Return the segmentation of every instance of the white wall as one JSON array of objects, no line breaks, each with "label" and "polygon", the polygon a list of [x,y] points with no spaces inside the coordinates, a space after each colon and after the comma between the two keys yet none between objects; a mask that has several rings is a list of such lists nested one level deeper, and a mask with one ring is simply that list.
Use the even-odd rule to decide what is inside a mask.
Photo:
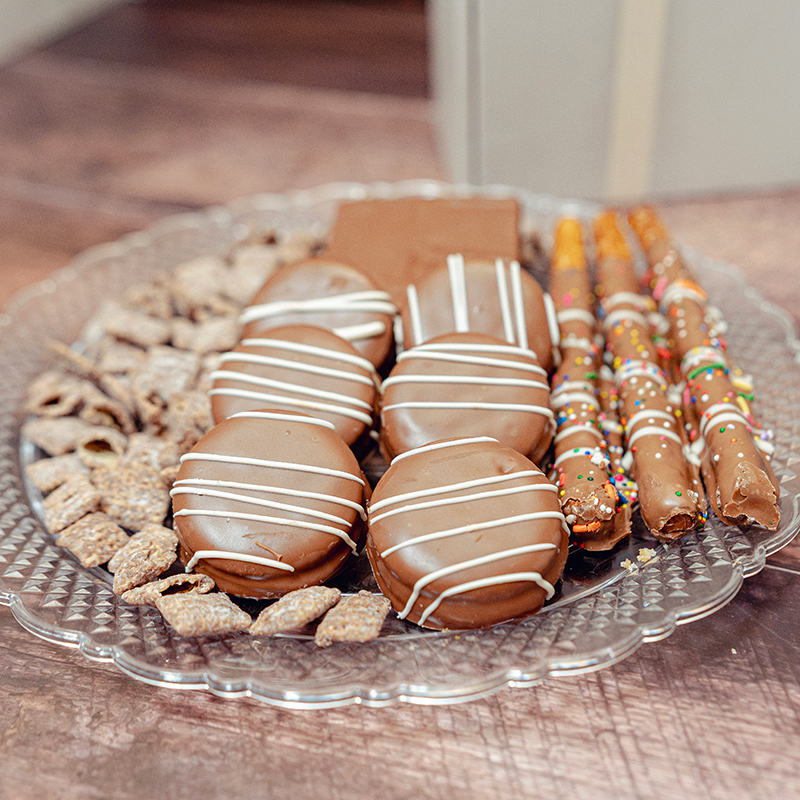
[{"label": "white wall", "polygon": [[508,183],[564,196],[628,199],[655,194],[699,193],[800,184],[800,2],[794,0],[548,0],[429,0],[433,99],[437,109],[439,146],[452,180],[479,183]]},{"label": "white wall", "polygon": [[0,0],[0,62],[7,61],[24,49],[62,32],[79,23],[101,9],[122,0]]}]

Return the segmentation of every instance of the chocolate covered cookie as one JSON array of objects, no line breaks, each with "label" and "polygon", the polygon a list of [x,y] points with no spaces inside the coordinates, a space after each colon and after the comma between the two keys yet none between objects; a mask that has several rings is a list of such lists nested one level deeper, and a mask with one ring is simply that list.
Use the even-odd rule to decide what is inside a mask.
[{"label": "chocolate covered cookie", "polygon": [[358,353],[353,346],[330,331],[305,325],[293,325],[270,330],[261,337],[245,339],[233,350],[222,355],[219,368],[211,373],[213,386],[210,392],[213,418],[216,424],[240,411],[272,408],[298,412],[330,421],[347,444],[352,447],[363,443],[373,425],[376,402],[378,376],[372,364]]},{"label": "chocolate covered cookie", "polygon": [[369,531],[366,549],[379,586],[400,616],[428,628],[480,628],[531,615],[553,595],[567,558],[568,530],[559,505],[556,489],[533,463],[513,449],[485,436],[436,442],[397,456],[378,484],[369,506]]},{"label": "chocolate covered cookie", "polygon": [[515,346],[485,334],[466,333],[442,336],[400,353],[396,365],[382,386],[381,419],[381,449],[387,459],[414,448],[445,438],[485,435],[494,438],[536,461],[545,454],[553,437],[554,417],[550,407],[547,375],[532,351]]},{"label": "chocolate covered cookie", "polygon": [[329,421],[277,411],[243,411],[213,427],[181,461],[181,467],[171,492],[180,557],[187,571],[201,572],[213,578],[220,589],[238,597],[276,598],[294,589],[320,584],[336,574],[356,550],[364,532],[366,483],[355,457]]},{"label": "chocolate covered cookie", "polygon": [[321,258],[310,258],[281,268],[271,276],[240,315],[240,322],[244,325],[242,338],[255,338],[274,328],[294,324],[310,325],[328,329],[353,344],[357,351],[378,368],[383,364],[394,350],[393,322],[397,310],[388,293],[376,288],[368,278],[356,269],[345,264]]},{"label": "chocolate covered cookie", "polygon": [[425,280],[408,286],[406,303],[402,307],[403,346],[407,349],[445,334],[471,332],[484,333],[533,351],[543,367],[549,371],[553,364],[553,348],[558,346],[558,329],[551,303],[536,280],[522,269],[517,261],[506,263],[502,261],[465,260],[461,255],[449,255],[444,266],[431,272]]}]

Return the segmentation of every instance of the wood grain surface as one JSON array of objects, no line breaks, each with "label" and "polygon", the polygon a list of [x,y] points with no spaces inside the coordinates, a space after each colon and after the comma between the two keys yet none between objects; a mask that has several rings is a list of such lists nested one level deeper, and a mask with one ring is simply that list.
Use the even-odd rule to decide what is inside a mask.
[{"label": "wood grain surface", "polygon": [[[465,705],[285,711],[250,700],[224,700],[205,692],[178,691],[140,684],[110,665],[87,661],[78,651],[43,642],[20,627],[7,607],[0,607],[0,799],[257,798],[498,798],[553,796],[567,798],[768,798],[800,796],[800,546],[793,544],[775,556],[726,608],[640,650],[616,666],[586,676],[552,679],[532,689],[510,689]],[[434,146],[427,86],[422,2],[172,2],[124,4],[55,43],[30,51],[0,72],[0,308],[18,288],[41,279],[85,248],[142,227],[163,215],[262,191],[278,191],[330,181],[444,177]],[[800,195],[800,191],[664,201],[664,218],[683,242],[736,263],[758,289],[799,320]]]}]

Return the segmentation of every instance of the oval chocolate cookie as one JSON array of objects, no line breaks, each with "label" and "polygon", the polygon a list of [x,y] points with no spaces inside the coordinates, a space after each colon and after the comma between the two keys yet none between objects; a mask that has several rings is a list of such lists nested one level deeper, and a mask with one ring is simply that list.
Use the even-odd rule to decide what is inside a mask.
[{"label": "oval chocolate cookie", "polygon": [[349,343],[327,330],[304,325],[294,325],[271,330],[259,338],[245,339],[230,352],[221,355],[219,368],[210,374],[214,384],[210,392],[213,420],[218,423],[240,411],[272,408],[305,414],[330,421],[347,444],[351,447],[368,435],[374,421],[378,377],[371,362],[359,355]]},{"label": "oval chocolate cookie", "polygon": [[393,370],[383,383],[381,411],[381,449],[388,460],[401,453],[440,439],[480,435],[493,437],[535,461],[544,455],[552,440],[555,424],[549,401],[550,394],[546,371],[539,365],[534,353],[485,334],[466,333],[442,336],[401,353]]},{"label": "oval chocolate cookie", "polygon": [[351,342],[358,352],[379,368],[394,350],[393,323],[397,310],[388,293],[377,289],[367,277],[353,267],[323,258],[311,258],[283,267],[273,274],[243,311],[239,320],[244,324],[243,337],[248,338],[256,337],[273,328],[291,324],[313,325],[334,331],[338,336]]},{"label": "oval chocolate cookie", "polygon": [[275,598],[295,589],[323,583],[339,571],[356,550],[365,529],[364,499],[368,488],[354,455],[327,421],[276,411],[244,411],[217,425],[181,458],[180,469],[172,490],[174,521],[180,544],[180,557],[187,570],[208,574],[222,590],[238,597]]},{"label": "oval chocolate cookie", "polygon": [[434,629],[480,628],[534,614],[553,594],[564,567],[568,549],[568,533],[555,488],[534,464],[511,448],[486,437],[440,441],[397,456],[379,483],[369,504],[369,530],[366,549],[380,590],[389,598],[400,617]]},{"label": "oval chocolate cookie", "polygon": [[445,334],[471,332],[484,333],[534,351],[540,363],[548,370],[553,366],[553,348],[558,346],[558,331],[551,300],[546,296],[538,282],[520,267],[519,262],[465,260],[459,255],[448,256],[447,266],[433,271],[422,283],[408,286],[406,303],[402,310],[403,346],[407,349]]}]

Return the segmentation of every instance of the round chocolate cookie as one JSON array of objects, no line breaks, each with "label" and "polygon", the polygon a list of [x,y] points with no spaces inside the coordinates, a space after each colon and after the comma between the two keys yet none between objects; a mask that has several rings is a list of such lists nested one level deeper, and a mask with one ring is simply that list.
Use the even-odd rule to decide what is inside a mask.
[{"label": "round chocolate cookie", "polygon": [[364,503],[368,487],[354,455],[327,421],[276,411],[244,411],[217,425],[181,458],[180,470],[171,492],[175,526],[180,545],[180,557],[187,570],[209,574],[221,590],[240,597],[273,598],[302,587],[323,583],[337,573],[356,550],[365,529]]},{"label": "round chocolate cookie", "polygon": [[558,346],[559,337],[552,304],[536,280],[521,268],[518,262],[470,260],[455,255],[449,257],[447,266],[434,271],[418,285],[409,285],[406,302],[401,311],[403,331],[403,347],[407,349],[445,334],[456,332],[473,332],[484,333],[534,351],[541,365],[549,371],[553,365],[553,348]]},{"label": "round chocolate cookie", "polygon": [[568,549],[568,531],[554,487],[533,463],[509,447],[487,437],[444,440],[397,456],[378,484],[369,505],[369,530],[366,550],[380,589],[391,601],[400,618],[406,618],[425,627],[461,629],[485,627],[534,614],[551,597],[565,565]]},{"label": "round chocolate cookie", "polygon": [[340,337],[351,342],[358,352],[366,358],[378,369],[394,351],[394,320],[397,310],[388,293],[377,289],[365,275],[350,266],[321,258],[311,258],[282,267],[269,278],[241,314],[240,319],[244,326],[243,339],[256,337],[273,328],[293,324],[311,325],[332,330]]},{"label": "round chocolate cookie", "polygon": [[543,457],[552,441],[555,424],[549,401],[550,393],[546,372],[539,364],[534,353],[485,334],[467,333],[441,336],[399,354],[396,365],[382,386],[380,449],[388,460],[409,450],[440,439],[481,435],[493,437],[535,461]]},{"label": "round chocolate cookie", "polygon": [[213,386],[210,392],[214,422],[218,423],[240,411],[272,408],[298,412],[330,421],[347,444],[352,447],[363,443],[374,423],[378,377],[372,364],[364,358],[347,342],[328,330],[304,325],[294,325],[271,330],[259,338],[246,338],[231,351],[222,355],[219,368],[211,373]]}]

